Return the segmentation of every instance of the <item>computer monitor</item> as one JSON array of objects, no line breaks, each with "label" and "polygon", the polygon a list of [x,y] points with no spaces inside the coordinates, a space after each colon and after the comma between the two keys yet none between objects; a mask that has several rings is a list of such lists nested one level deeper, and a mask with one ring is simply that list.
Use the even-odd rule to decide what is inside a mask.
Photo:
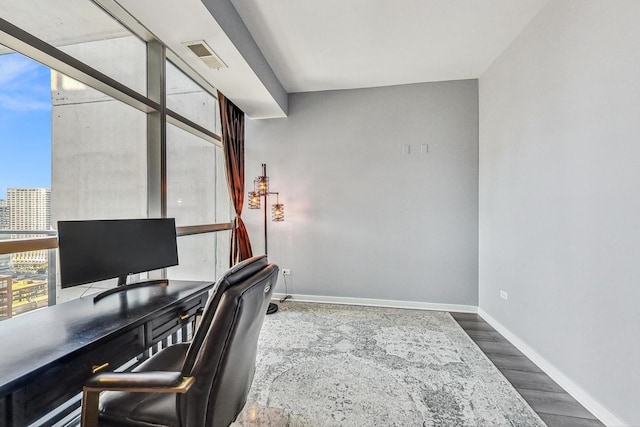
[{"label": "computer monitor", "polygon": [[[128,219],[108,220],[58,221],[58,235],[61,287],[66,288],[118,277],[118,286],[124,286],[128,275],[178,265],[175,219],[171,218],[161,219]],[[141,283],[151,284],[153,281]]]}]

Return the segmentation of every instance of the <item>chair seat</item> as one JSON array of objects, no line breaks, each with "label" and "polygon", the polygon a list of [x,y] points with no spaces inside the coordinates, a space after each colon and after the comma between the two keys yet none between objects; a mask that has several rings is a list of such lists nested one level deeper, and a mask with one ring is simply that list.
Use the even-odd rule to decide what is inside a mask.
[{"label": "chair seat", "polygon": [[[176,395],[172,393],[136,393],[108,391],[103,393],[100,402],[100,411],[99,426],[104,427],[126,426],[131,427],[179,427],[180,423],[177,417],[176,405],[177,405]],[[187,342],[170,346],[155,355],[136,368],[133,372],[157,371],[161,370],[174,371],[179,371],[183,365],[189,345]]]},{"label": "chair seat", "polygon": [[[99,427],[180,427],[176,408],[177,400],[175,394],[167,393],[132,393],[107,391],[103,393],[101,400],[99,422]],[[108,415],[103,414],[105,410]]]}]

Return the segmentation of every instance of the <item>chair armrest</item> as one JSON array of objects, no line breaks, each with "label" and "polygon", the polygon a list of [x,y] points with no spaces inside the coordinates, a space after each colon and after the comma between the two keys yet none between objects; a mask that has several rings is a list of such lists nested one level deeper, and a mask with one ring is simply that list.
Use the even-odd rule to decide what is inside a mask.
[{"label": "chair armrest", "polygon": [[195,382],[195,377],[183,377],[180,372],[145,371],[147,372],[117,373],[103,373],[96,375],[88,380],[83,388],[81,426],[86,427],[93,427],[97,426],[98,420],[98,410],[99,396],[102,391],[118,391],[137,392],[160,393],[186,393]]},{"label": "chair armrest", "polygon": [[85,383],[85,389],[90,389],[93,391],[107,391],[154,392],[173,392],[182,393],[186,392],[194,381],[194,377],[183,377],[181,372],[147,371],[145,372],[117,373],[102,373],[94,376]]}]

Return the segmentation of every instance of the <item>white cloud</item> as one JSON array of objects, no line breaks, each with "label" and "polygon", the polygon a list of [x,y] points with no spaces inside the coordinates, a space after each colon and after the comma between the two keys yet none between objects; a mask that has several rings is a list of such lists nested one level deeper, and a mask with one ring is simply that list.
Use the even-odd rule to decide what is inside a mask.
[{"label": "white cloud", "polygon": [[14,94],[8,95],[0,93],[0,110],[2,109],[14,111],[32,111],[36,110],[41,111],[47,111],[52,109],[51,102],[46,102],[31,98],[27,95]]},{"label": "white cloud", "polygon": [[0,56],[0,86],[11,86],[22,81],[27,77],[28,80],[32,80],[37,74],[37,72],[41,65],[28,58],[15,54],[9,54],[7,55]]},{"label": "white cloud", "polygon": [[51,109],[50,95],[50,86],[49,69],[30,59],[14,53],[15,54],[0,55],[0,109],[17,111],[47,110]]}]

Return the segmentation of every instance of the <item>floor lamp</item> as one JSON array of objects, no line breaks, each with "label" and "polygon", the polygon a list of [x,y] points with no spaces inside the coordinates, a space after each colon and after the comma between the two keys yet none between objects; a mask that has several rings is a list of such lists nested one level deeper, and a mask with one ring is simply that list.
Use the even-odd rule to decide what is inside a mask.
[{"label": "floor lamp", "polygon": [[[277,222],[284,221],[284,205],[279,203],[279,193],[270,191],[269,186],[269,179],[266,172],[266,164],[262,164],[262,175],[255,178],[254,183],[254,190],[248,193],[248,209],[260,209],[262,204],[264,214],[264,249],[265,255],[268,255],[268,246],[267,207],[268,196],[274,194],[276,195],[276,203],[272,205],[271,211],[272,217],[272,221]],[[270,303],[268,307],[267,314],[275,313],[278,309],[277,303]],[[261,198],[265,199],[261,204]]]}]

